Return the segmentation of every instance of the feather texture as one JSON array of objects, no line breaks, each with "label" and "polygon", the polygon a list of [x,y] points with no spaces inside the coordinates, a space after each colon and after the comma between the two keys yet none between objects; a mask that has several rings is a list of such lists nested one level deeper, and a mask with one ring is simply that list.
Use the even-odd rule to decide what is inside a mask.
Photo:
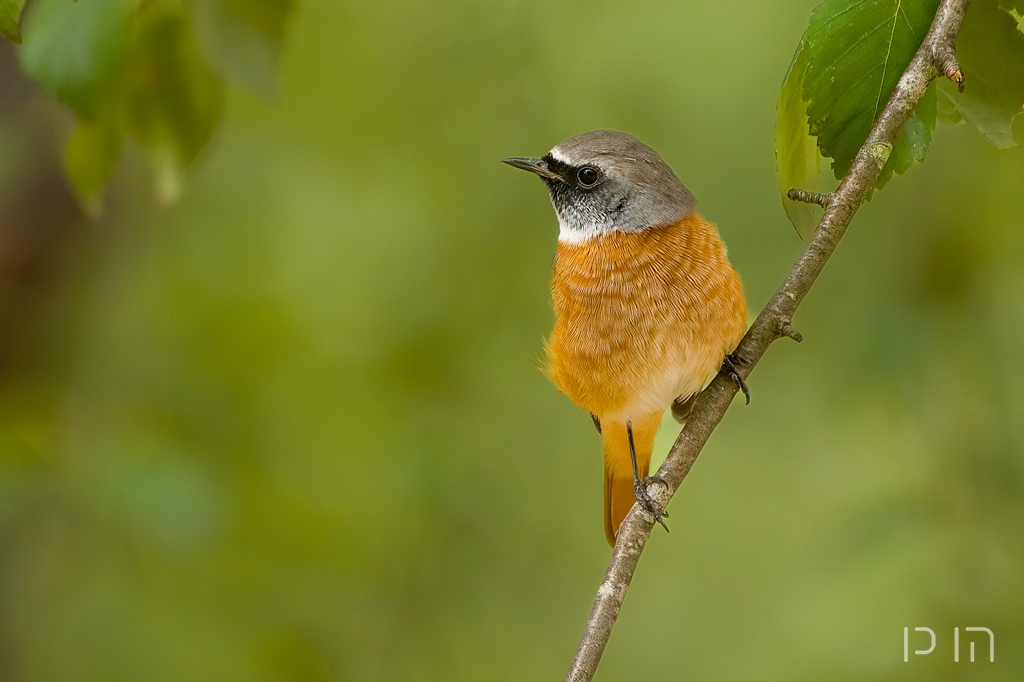
[{"label": "feather texture", "polygon": [[746,305],[739,277],[727,259],[726,249],[714,225],[692,212],[685,219],[668,226],[632,232],[610,232],[579,243],[559,241],[554,268],[552,291],[556,319],[554,329],[546,344],[548,376],[574,403],[591,412],[602,431],[605,479],[605,534],[611,544],[622,518],[633,504],[632,467],[625,430],[626,421],[633,423],[640,475],[646,476],[656,433],[663,413],[678,398],[698,393],[710,375],[720,368],[725,355],[735,349],[746,328]]},{"label": "feather texture", "polygon": [[623,422],[666,410],[677,397],[696,393],[738,343],[746,329],[746,307],[739,276],[728,261],[725,247],[714,225],[694,213],[672,225],[635,232],[613,232],[576,244],[559,242],[556,255],[552,291],[556,319],[554,329],[546,344],[548,376],[573,402],[596,415],[602,421]]}]

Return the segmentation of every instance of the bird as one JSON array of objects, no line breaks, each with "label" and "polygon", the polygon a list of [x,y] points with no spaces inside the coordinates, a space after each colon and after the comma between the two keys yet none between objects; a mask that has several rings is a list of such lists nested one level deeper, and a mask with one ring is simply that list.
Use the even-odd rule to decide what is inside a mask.
[{"label": "bird", "polygon": [[731,263],[717,227],[698,214],[695,197],[656,151],[628,133],[598,129],[563,140],[542,157],[513,157],[502,162],[539,176],[546,186],[559,224],[551,287],[555,320],[552,332],[545,342],[544,372],[560,392],[589,413],[602,439],[604,474],[604,533],[612,547],[623,519],[636,502],[669,530],[647,489],[661,480],[648,476],[654,441],[666,409],[683,424],[704,384],[720,369],[732,376],[749,400],[749,392],[738,372],[732,355],[747,328],[747,309],[741,279]]}]

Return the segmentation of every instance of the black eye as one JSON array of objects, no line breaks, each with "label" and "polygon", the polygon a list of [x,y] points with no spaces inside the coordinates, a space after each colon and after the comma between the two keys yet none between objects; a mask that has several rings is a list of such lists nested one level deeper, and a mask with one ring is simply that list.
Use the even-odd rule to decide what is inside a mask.
[{"label": "black eye", "polygon": [[597,184],[599,177],[599,172],[594,168],[590,166],[585,166],[578,171],[577,176],[578,183],[585,188],[590,188]]}]

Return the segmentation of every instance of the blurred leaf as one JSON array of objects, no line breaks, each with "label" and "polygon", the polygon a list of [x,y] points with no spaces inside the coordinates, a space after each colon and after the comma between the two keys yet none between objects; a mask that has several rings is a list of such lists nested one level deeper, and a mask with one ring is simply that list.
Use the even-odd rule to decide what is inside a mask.
[{"label": "blurred leaf", "polygon": [[945,81],[950,87],[944,87],[944,81],[939,78],[934,86],[937,92],[937,121],[944,124],[951,125],[956,125],[964,122],[963,117],[957,109],[953,93],[956,93],[956,88],[951,82]]},{"label": "blurred leaf", "polygon": [[38,0],[31,7],[26,18],[23,34],[24,43],[20,55],[25,70],[58,98],[81,115],[91,115],[119,73],[127,43],[129,11],[124,0],[91,0],[80,2],[69,0]]},{"label": "blurred leaf", "polygon": [[815,139],[808,134],[807,103],[802,97],[804,76],[807,64],[808,53],[805,42],[801,42],[785,79],[777,107],[775,146],[778,185],[784,208],[791,222],[802,237],[808,237],[818,222],[816,208],[809,204],[788,200],[787,192],[793,188],[816,191],[820,168],[820,158]]},{"label": "blurred leaf", "polygon": [[201,47],[217,71],[229,80],[254,91],[273,95],[276,91],[278,55],[282,44],[287,20],[294,7],[293,0],[192,0],[192,5],[196,35]]},{"label": "blurred leaf", "polygon": [[203,60],[185,17],[180,13],[159,8],[143,22],[129,59],[130,69],[126,107],[127,128],[143,149],[147,150],[157,173],[158,195],[166,202],[176,198],[179,175],[186,166],[192,163],[211,137],[220,119],[223,94],[223,83]]},{"label": "blurred leaf", "polygon": [[[224,87],[222,75],[252,89],[272,94],[275,89],[277,62],[287,19],[293,8],[293,0],[204,0],[143,2],[139,0],[38,0],[30,9],[21,56],[25,70],[76,113],[80,121],[65,153],[65,167],[81,201],[92,214],[98,210],[102,187],[112,171],[124,136],[131,135],[146,152],[154,169],[158,197],[167,203],[179,195],[182,170],[193,162],[210,139],[220,120]],[[4,19],[16,15],[23,0],[0,0],[0,29],[8,31]]]},{"label": "blurred leaf", "polygon": [[1008,10],[1015,10],[1019,15],[1024,15],[1024,0],[999,0],[999,5]]},{"label": "blurred leaf", "polygon": [[65,169],[82,204],[92,216],[100,211],[100,199],[103,188],[114,168],[120,152],[122,134],[113,123],[108,120],[96,122],[79,121],[66,146],[64,157]]},{"label": "blurred leaf", "polygon": [[19,31],[19,21],[25,0],[0,0],[0,33],[10,41],[16,43],[20,43],[21,39]]},{"label": "blurred leaf", "polygon": [[[807,101],[810,133],[816,136],[822,155],[833,159],[832,167],[836,178],[841,178],[849,169],[856,154],[927,32],[936,11],[938,0],[826,0],[815,8],[804,38],[808,48],[808,64],[804,79],[803,99]],[[881,188],[894,172],[904,173],[914,158],[922,159],[930,140],[930,131],[934,126],[934,115],[928,113],[908,122],[895,146],[902,151],[892,156],[875,186]]]},{"label": "blurred leaf", "polygon": [[[1012,123],[1024,106],[1024,34],[1017,28],[1017,20],[998,6],[994,0],[977,0],[970,5],[958,39],[957,47],[958,57],[965,74],[967,88],[961,95],[950,82],[941,83],[940,87],[955,109],[964,119],[976,126],[985,137],[997,147],[1006,148],[1016,145],[1012,133]],[[1024,0],[1017,0],[1016,5],[1024,4]]]}]

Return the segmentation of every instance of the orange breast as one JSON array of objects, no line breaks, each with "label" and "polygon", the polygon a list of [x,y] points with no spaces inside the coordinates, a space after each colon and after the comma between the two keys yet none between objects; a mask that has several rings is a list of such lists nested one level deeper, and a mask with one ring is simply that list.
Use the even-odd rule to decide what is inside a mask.
[{"label": "orange breast", "polygon": [[580,406],[600,416],[622,420],[667,408],[675,397],[696,392],[743,336],[746,324],[746,306],[739,277],[730,264],[716,228],[695,213],[675,225],[632,233],[615,232],[578,244],[558,243],[552,287],[556,322],[547,344],[548,374],[557,387]]}]

